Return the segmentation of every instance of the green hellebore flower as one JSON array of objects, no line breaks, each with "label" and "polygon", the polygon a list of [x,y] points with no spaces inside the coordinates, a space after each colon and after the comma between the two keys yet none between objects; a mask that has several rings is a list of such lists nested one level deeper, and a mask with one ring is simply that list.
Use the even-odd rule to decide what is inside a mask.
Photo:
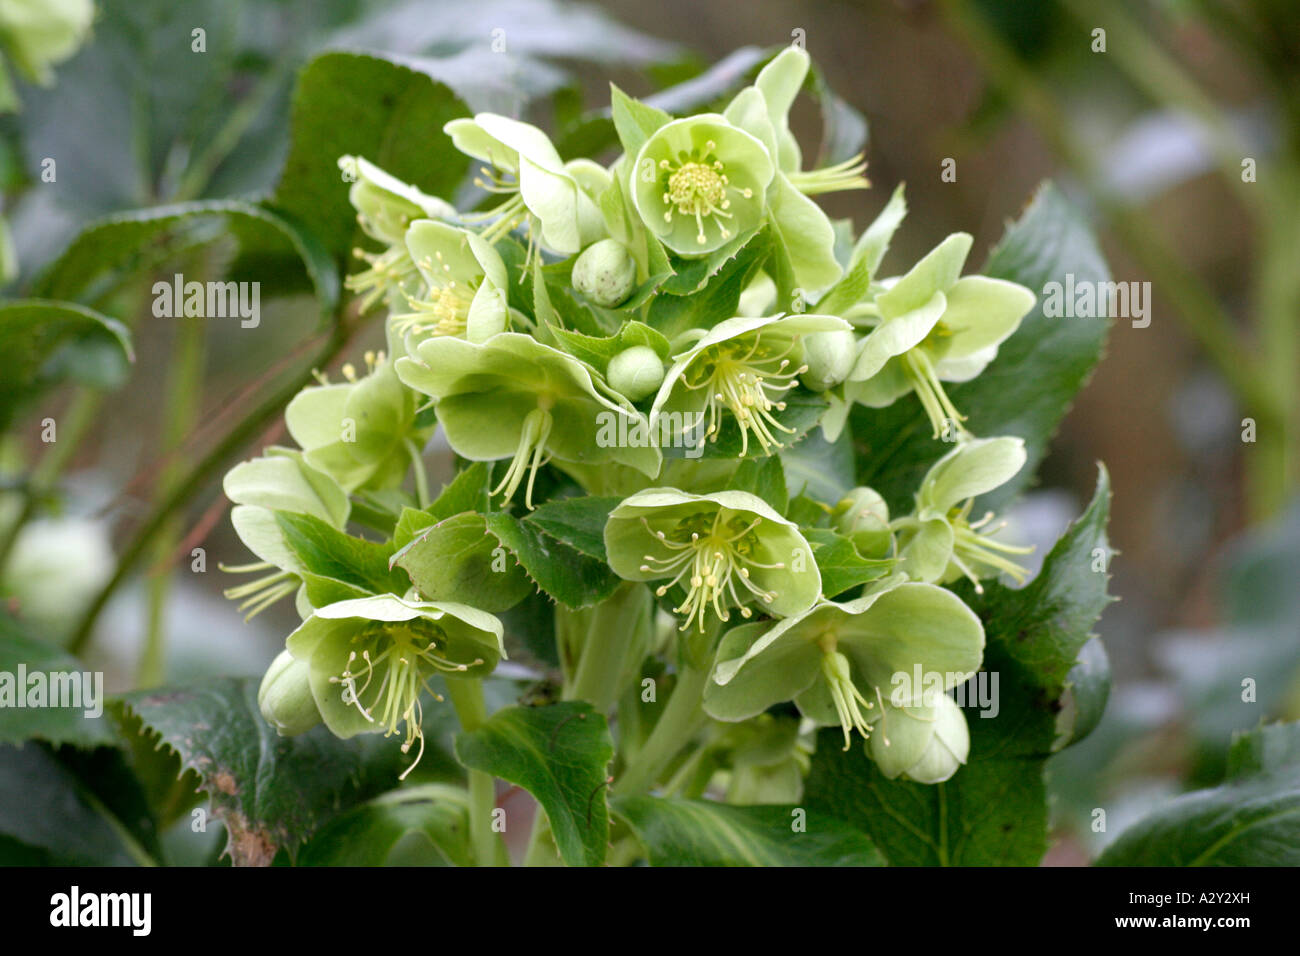
[{"label": "green hellebore flower", "polygon": [[861,154],[822,170],[802,171],[802,154],[789,128],[788,114],[809,71],[810,61],[806,52],[793,46],[781,52],[761,70],[754,84],[741,91],[723,111],[728,121],[757,138],[777,161],[777,170],[767,191],[768,218],[787,253],[797,284],[806,290],[823,289],[838,280],[843,273],[835,254],[835,232],[828,216],[809,196],[825,192],[869,187]]},{"label": "green hellebore flower", "polygon": [[791,433],[773,415],[786,407],[781,398],[809,368],[804,363],[803,339],[812,334],[850,329],[848,322],[833,316],[802,314],[753,318],[737,317],[721,322],[698,339],[690,348],[674,357],[674,363],[666,375],[653,404],[650,425],[655,429],[662,414],[677,413],[682,423],[707,411],[709,425],[698,441],[701,447],[706,439],[716,440],[722,421],[722,409],[729,410],[741,429],[742,443],[741,458],[747,453],[751,431],[765,454],[783,446],[775,432]]},{"label": "green hellebore flower", "polygon": [[607,308],[614,308],[626,300],[636,286],[637,263],[625,245],[613,239],[603,239],[586,248],[574,262],[571,279],[574,289],[598,305]]},{"label": "green hellebore flower", "polygon": [[361,488],[384,489],[400,486],[410,465],[419,458],[420,450],[432,427],[415,430],[416,399],[400,382],[391,362],[381,354],[365,353],[371,373],[359,379],[350,365],[342,367],[346,382],[305,388],[286,406],[285,423],[292,437],[304,450],[307,463],[331,476],[345,491],[351,493]]},{"label": "green hellebore flower", "polygon": [[480,344],[449,338],[430,338],[419,344],[415,355],[397,361],[397,374],[405,385],[435,399],[437,412],[451,447],[462,457],[482,462],[512,457],[511,466],[493,494],[503,493],[508,502],[528,474],[525,503],[532,508],[532,489],[537,469],[550,460],[591,465],[624,463],[650,477],[657,476],[662,459],[659,448],[647,446],[624,447],[600,441],[602,418],[629,417],[645,428],[644,417],[622,396],[612,391],[587,364],[526,334],[504,332]]},{"label": "green hellebore flower", "polygon": [[313,696],[310,681],[310,665],[293,657],[288,650],[284,650],[275,659],[264,676],[259,688],[258,699],[259,708],[264,718],[283,736],[293,736],[307,731],[322,721],[322,716]]},{"label": "green hellebore flower", "polygon": [[658,354],[651,347],[642,345],[628,348],[614,356],[609,362],[606,378],[611,388],[635,402],[640,400],[655,392],[663,382],[666,370]]},{"label": "green hellebore flower", "polygon": [[1023,583],[1027,571],[1005,555],[1030,553],[1033,547],[1019,547],[995,540],[990,536],[1005,525],[989,526],[994,517],[991,511],[972,524],[969,520],[974,498],[1000,486],[1017,474],[1027,460],[1023,440],[1017,437],[973,439],[959,444],[930,468],[917,495],[915,514],[895,520],[890,526],[899,534],[901,570],[914,580],[948,582],[964,576],[973,583],[977,592],[983,593],[979,578],[1004,573]]},{"label": "green hellebore flower", "polygon": [[[91,0],[6,0],[0,7],[0,47],[12,60],[17,71],[30,81],[42,85],[50,85],[53,81],[53,66],[69,58],[87,40],[94,14],[94,6]],[[17,108],[19,104],[0,60],[0,112]]]},{"label": "green hellebore flower", "polygon": [[469,231],[434,220],[421,220],[412,224],[405,234],[405,246],[422,279],[423,290],[416,296],[406,295],[409,312],[391,314],[390,327],[401,338],[406,352],[427,336],[457,336],[479,343],[507,328],[509,311],[506,289],[508,281],[506,268],[500,256],[489,243]]},{"label": "green hellebore flower", "polygon": [[[854,729],[868,739],[880,714],[885,714],[884,736],[890,733],[884,700],[896,691],[895,674],[911,674],[918,668],[941,676],[944,691],[953,688],[980,668],[985,637],[980,619],[955,595],[936,585],[908,582],[897,574],[846,604],[823,600],[807,611],[774,624],[745,624],[727,631],[719,645],[714,670],[704,696],[704,710],[716,719],[730,721],[746,720],[779,703],[792,700],[803,714],[821,726],[841,726],[847,751]],[[919,695],[904,702],[910,707],[925,702]]]},{"label": "green hellebore flower", "polygon": [[261,561],[237,566],[221,565],[221,570],[231,573],[257,573],[258,578],[222,592],[228,599],[241,601],[239,608],[250,619],[280,599],[299,589],[305,569],[285,541],[275,517],[277,511],[312,515],[341,530],[346,526],[350,513],[350,502],[346,494],[329,475],[309,465],[300,451],[271,446],[260,458],[238,464],[227,473],[223,481],[223,490],[235,505],[231,514],[232,523],[241,540]]},{"label": "green hellebore flower", "polygon": [[887,503],[879,493],[868,487],[856,487],[840,500],[832,511],[832,521],[837,531],[850,538],[862,557],[877,559],[885,557],[892,550],[894,539],[889,523],[889,511]]},{"label": "green hellebore flower", "polygon": [[463,118],[450,121],[443,127],[459,151],[495,167],[497,173],[485,166],[474,184],[507,198],[488,212],[464,218],[468,220],[496,220],[482,235],[491,243],[525,222],[531,236],[549,250],[562,254],[573,254],[605,234],[600,210],[559,156],[547,135],[535,126],[492,113],[479,113],[473,119]]},{"label": "green hellebore flower", "polygon": [[718,114],[702,114],[666,123],[643,144],[632,167],[632,203],[647,229],[671,250],[685,257],[699,257],[715,251],[735,238],[753,236],[764,220],[767,190],[776,169],[763,143]]},{"label": "green hellebore flower", "polygon": [[397,734],[399,724],[404,724],[403,754],[418,741],[419,749],[415,762],[402,774],[404,778],[419,761],[424,749],[421,695],[426,691],[440,699],[427,683],[438,672],[479,676],[489,673],[505,655],[501,622],[490,614],[456,603],[408,601],[391,594],[341,601],[318,609],[287,638],[287,650],[296,660],[308,663],[311,694],[328,729],[338,737],[348,738],[361,733]]},{"label": "green hellebore flower", "polygon": [[959,232],[948,237],[904,275],[875,297],[873,306],[880,319],[864,340],[844,391],[847,398],[872,407],[885,407],[909,391],[915,391],[931,422],[936,439],[955,428],[965,434],[959,423],[965,419],[945,393],[941,381],[964,382],[974,378],[995,358],[1000,344],[1014,332],[1036,301],[1032,291],[1015,283],[976,275],[959,277],[972,242],[970,235]]},{"label": "green hellebore flower", "polygon": [[451,219],[456,217],[455,209],[444,200],[431,196],[399,180],[361,157],[346,155],[337,160],[339,167],[352,182],[349,192],[349,200],[357,212],[357,221],[366,235],[389,246],[384,252],[376,254],[355,248],[353,256],[368,263],[369,268],[348,277],[345,282],[346,287],[362,296],[361,309],[367,311],[382,298],[397,303],[420,284],[420,274],[404,242],[406,230],[412,222],[422,219]]},{"label": "green hellebore flower", "polygon": [[969,729],[963,711],[948,694],[937,694],[931,704],[898,708],[886,701],[882,721],[888,733],[874,734],[867,739],[868,754],[888,779],[900,777],[919,783],[934,784],[949,780],[967,760],[970,747]]},{"label": "green hellebore flower", "polygon": [[749,605],[756,602],[762,612],[779,617],[801,614],[820,597],[821,578],[809,545],[793,522],[786,520],[756,495],[728,490],[699,496],[671,488],[652,488],[627,497],[611,513],[603,534],[611,569],[626,581],[668,581],[655,590],[660,597],[678,583],[686,590],[686,599],[673,611],[684,616],[683,631],[695,621],[702,632],[708,612],[727,622],[734,607],[746,620],[754,614]]},{"label": "green hellebore flower", "polygon": [[844,329],[836,331],[811,334],[804,339],[804,359],[807,369],[800,378],[801,383],[811,391],[823,392],[843,382],[855,363],[857,342],[852,330]]}]

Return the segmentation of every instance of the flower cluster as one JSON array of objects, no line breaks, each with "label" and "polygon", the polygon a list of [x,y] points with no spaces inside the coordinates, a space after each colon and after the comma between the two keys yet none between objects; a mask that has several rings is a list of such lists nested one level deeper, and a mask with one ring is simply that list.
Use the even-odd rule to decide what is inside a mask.
[{"label": "flower cluster", "polygon": [[[501,620],[474,606],[469,558],[497,512],[536,535],[550,574],[529,574],[544,590],[562,571],[564,546],[625,582],[584,608],[555,590],[566,680],[592,700],[615,701],[657,646],[650,607],[677,620],[669,641],[708,675],[701,703],[713,735],[708,752],[734,754],[733,792],[790,794],[806,761],[809,727],[840,727],[847,750],[856,733],[883,774],[929,783],[948,779],[966,759],[970,743],[962,711],[946,693],[982,667],[984,627],[948,584],[1025,576],[990,515],[973,512],[974,500],[1017,476],[1027,459],[1019,437],[975,437],[979,408],[961,409],[948,388],[980,375],[1035,302],[1023,286],[962,271],[973,240],[956,233],[899,276],[878,274],[881,261],[905,210],[900,190],[855,244],[848,223],[831,220],[813,197],[868,187],[861,156],[807,170],[788,118],[811,68],[804,51],[784,50],[718,111],[676,118],[615,91],[614,118],[623,151],[606,166],[586,158],[564,159],[542,129],[486,112],[447,123],[444,132],[473,165],[478,198],[456,207],[354,155],[339,159],[361,234],[360,268],[346,282],[364,312],[385,310],[386,349],[298,394],[285,415],[296,448],[273,448],[226,476],[235,527],[259,562],[230,569],[259,575],[228,592],[250,615],[291,594],[302,620],[262,684],[262,713],[285,734],[323,724],[340,737],[369,731],[404,735],[403,749],[423,749],[422,699],[439,696],[444,679],[487,675],[506,654]],[[769,477],[813,430],[834,442],[856,417],[897,402],[915,402],[935,438],[933,462],[904,516],[867,486],[796,509]],[[453,453],[487,475],[480,498],[455,492],[431,502],[422,453],[438,425]],[[437,546],[436,589],[404,569]],[[624,639],[603,609],[637,614],[627,650],[604,647]],[[529,515],[562,498],[572,519],[532,525]],[[895,677],[919,670],[943,679],[902,692]],[[525,563],[530,552],[507,534],[499,542]],[[455,528],[473,531],[463,546],[446,544]],[[620,685],[592,692],[593,673]],[[835,552],[837,586],[822,564]],[[756,741],[780,740],[760,760]]]}]

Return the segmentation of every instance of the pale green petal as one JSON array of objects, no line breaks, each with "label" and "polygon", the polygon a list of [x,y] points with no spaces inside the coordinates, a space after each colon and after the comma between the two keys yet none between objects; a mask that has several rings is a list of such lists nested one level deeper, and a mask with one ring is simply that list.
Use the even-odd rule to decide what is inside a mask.
[{"label": "pale green petal", "polygon": [[[718,648],[714,673],[705,690],[702,703],[706,713],[718,720],[739,721],[756,716],[775,704],[793,699],[819,678],[821,651],[816,645],[789,631],[793,618],[773,625],[760,623],[741,625],[726,632]],[[763,641],[763,652],[751,654],[752,645]]]},{"label": "pale green petal", "polygon": [[899,569],[914,581],[933,582],[938,581],[947,568],[953,552],[954,540],[953,528],[942,517],[924,522],[921,527],[903,546],[900,556]]},{"label": "pale green petal", "polygon": [[933,329],[945,312],[946,298],[942,291],[937,291],[919,307],[886,320],[867,335],[862,344],[853,368],[849,374],[849,381],[865,381],[878,374],[890,359],[901,355],[920,344]]},{"label": "pale green petal", "polygon": [[776,173],[768,198],[770,219],[784,246],[792,267],[797,285],[806,292],[823,289],[838,281],[843,271],[834,254],[835,234],[829,218],[817,203],[794,187],[783,173]]},{"label": "pale green petal", "polygon": [[876,297],[876,304],[885,318],[892,318],[921,307],[937,292],[946,291],[956,283],[973,241],[968,233],[956,233],[949,236],[889,288]]},{"label": "pale green petal", "polygon": [[943,317],[944,324],[952,333],[936,356],[941,358],[965,356],[1001,343],[1014,332],[1023,318],[1034,306],[1036,299],[1031,290],[1013,282],[976,275],[960,278],[947,292],[947,308]]},{"label": "pale green petal", "polygon": [[933,465],[923,481],[918,498],[918,514],[922,519],[943,516],[966,500],[1000,487],[1020,471],[1027,459],[1023,438],[1011,436],[969,440],[959,445]]}]

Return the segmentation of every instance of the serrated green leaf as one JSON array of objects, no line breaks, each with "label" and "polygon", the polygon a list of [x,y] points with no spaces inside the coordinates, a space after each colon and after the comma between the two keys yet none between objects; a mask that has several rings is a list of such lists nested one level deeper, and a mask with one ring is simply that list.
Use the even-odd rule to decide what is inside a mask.
[{"label": "serrated green leaf", "polygon": [[614,753],[605,718],[584,702],[564,702],[542,707],[512,707],[497,712],[481,728],[456,735],[456,754],[465,766],[492,774],[529,791],[543,807],[562,859],[571,866],[598,866],[604,861],[608,836],[607,767]]},{"label": "serrated green leaf", "polygon": [[886,559],[879,560],[863,558],[851,540],[829,529],[821,528],[805,528],[801,531],[813,547],[813,557],[821,574],[823,595],[833,598],[853,588],[885,576],[895,565],[894,560]]},{"label": "serrated green leaf", "polygon": [[621,582],[604,561],[590,557],[567,544],[543,532],[539,527],[502,512],[485,515],[487,527],[500,542],[513,553],[534,583],[552,598],[570,608],[589,607],[610,596]]},{"label": "serrated green leaf", "polygon": [[[979,717],[969,710],[973,756],[1047,756],[1068,740],[1077,740],[1083,727],[1059,727],[1071,674],[1103,610],[1113,599],[1107,592],[1110,553],[1106,530],[1109,513],[1110,490],[1108,474],[1102,466],[1091,504],[1053,547],[1037,576],[1026,586],[1016,590],[996,583],[986,584],[983,596],[964,590],[962,596],[983,621],[986,634],[984,670],[999,676],[999,705],[996,717]],[[1089,684],[1084,693],[1096,694],[1099,689]]]},{"label": "serrated green leaf", "polygon": [[742,461],[727,485],[727,489],[743,491],[756,495],[768,504],[779,514],[785,514],[789,501],[781,459],[775,455],[760,459],[748,458]]},{"label": "serrated green leaf", "polygon": [[294,854],[299,843],[339,811],[390,788],[398,777],[401,759],[396,743],[373,734],[346,741],[333,737],[322,725],[297,737],[282,737],[262,718],[257,699],[258,679],[216,678],[194,686],[132,692],[121,698],[128,712],[138,718],[146,730],[179,757],[181,768],[195,771],[211,801],[212,812],[227,827],[227,849],[236,865],[268,865],[281,847]]},{"label": "serrated green leaf", "polygon": [[677,274],[662,285],[660,293],[651,302],[647,315],[647,323],[671,340],[688,330],[698,328],[707,329],[736,315],[741,295],[763,263],[771,247],[770,237],[764,232],[742,243],[739,237],[704,259],[673,261]]},{"label": "serrated green leaf", "polygon": [[570,546],[581,553],[602,562],[607,561],[604,540],[604,528],[610,513],[622,499],[615,497],[586,496],[552,501],[538,507],[525,518],[525,522],[535,525],[548,535]]},{"label": "serrated green leaf", "polygon": [[847,432],[842,432],[836,442],[827,442],[821,429],[809,431],[797,444],[783,448],[779,454],[785,469],[785,484],[797,494],[803,494],[833,506],[854,487],[854,467],[852,442]]},{"label": "serrated green leaf", "polygon": [[373,593],[391,592],[400,594],[406,590],[407,582],[404,574],[390,570],[391,547],[349,535],[310,515],[276,511],[275,517],[286,543],[305,568],[315,574],[364,588]]},{"label": "serrated green leaf", "polygon": [[646,849],[651,866],[879,866],[884,862],[865,834],[827,814],[781,805],[732,806],[712,801],[638,796],[616,799],[613,812],[626,821]]},{"label": "serrated green leaf", "polygon": [[648,138],[661,127],[671,120],[671,116],[662,110],[645,104],[628,96],[616,86],[611,83],[611,106],[614,125],[625,152],[629,157],[635,157]]}]

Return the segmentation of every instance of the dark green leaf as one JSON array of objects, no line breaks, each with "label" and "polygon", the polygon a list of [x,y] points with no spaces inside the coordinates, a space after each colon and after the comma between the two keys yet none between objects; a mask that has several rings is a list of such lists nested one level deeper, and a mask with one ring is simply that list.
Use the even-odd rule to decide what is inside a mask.
[{"label": "dark green leaf", "polygon": [[532,584],[518,563],[489,531],[486,517],[476,512],[466,512],[446,519],[417,533],[411,541],[393,556],[394,565],[405,570],[419,593],[427,600],[463,603],[493,613],[504,611],[517,604],[532,590]]},{"label": "dark green leaf", "polygon": [[862,557],[851,540],[829,529],[819,528],[804,528],[803,533],[813,547],[813,557],[818,567],[822,581],[822,593],[831,599],[863,584],[884,577],[894,566],[894,561],[889,559],[874,560]]},{"label": "dark green leaf", "polygon": [[401,572],[390,571],[391,547],[352,536],[311,515],[276,511],[276,519],[286,543],[305,567],[315,574],[364,588],[373,593],[393,592],[399,594],[407,590],[406,578]]},{"label": "dark green leaf", "polygon": [[501,511],[486,516],[487,527],[498,540],[515,555],[519,563],[535,584],[552,598],[570,608],[589,607],[608,597],[620,585],[620,580],[608,567],[604,560],[593,558],[542,531],[539,527]]},{"label": "dark green leaf", "polygon": [[607,561],[604,540],[604,529],[610,513],[620,502],[620,498],[587,496],[552,501],[538,507],[524,519],[526,523],[535,525],[548,535],[566,544],[585,555],[603,562]]},{"label": "dark green leaf", "polygon": [[211,801],[212,813],[227,827],[227,849],[236,865],[268,865],[281,847],[295,854],[298,844],[338,811],[391,788],[401,771],[397,744],[374,735],[345,741],[334,737],[322,725],[297,737],[280,737],[262,717],[257,703],[258,679],[217,678],[195,686],[132,692],[122,698],[128,712],[140,720],[145,729],[179,757],[181,770],[193,770]]},{"label": "dark green leaf", "polygon": [[608,836],[607,767],[614,753],[605,719],[585,702],[566,702],[540,707],[511,707],[498,712],[476,731],[456,735],[456,754],[465,766],[495,775],[530,792],[545,810],[562,859],[569,865],[599,865],[604,861]]},{"label": "dark green leaf", "polygon": [[[0,745],[34,739],[54,744],[71,744],[85,748],[116,745],[118,740],[104,712],[103,673],[98,674],[98,688],[95,684],[96,674],[88,670],[74,657],[51,645],[23,635],[7,616],[0,612]],[[29,707],[28,687],[34,676],[42,685],[43,706]],[[53,706],[57,697],[60,702],[73,701],[76,706]],[[98,716],[87,716],[95,711],[99,710]]]},{"label": "dark green leaf", "polygon": [[419,70],[417,60],[407,66],[369,55],[335,52],[318,55],[301,71],[293,97],[290,149],[273,203],[296,217],[318,236],[335,261],[344,260],[356,244],[355,212],[348,201],[348,184],[344,182],[336,161],[343,155],[361,155],[391,174],[435,196],[450,197],[464,177],[470,160],[454,148],[443,127],[447,121],[470,114],[468,109],[450,89]]},{"label": "dark green leaf", "polygon": [[436,862],[460,866],[473,866],[473,855],[468,842],[468,807],[464,790],[442,785],[428,785],[390,792],[353,808],[322,827],[302,849],[297,860],[299,866],[381,866],[389,862],[396,845],[410,834],[422,834],[436,850]]},{"label": "dark green leaf", "polygon": [[1179,796],[1124,831],[1103,853],[1096,864],[1106,866],[1300,866],[1300,725],[1294,723],[1258,729],[1233,743],[1232,776],[1220,786]]},{"label": "dark green leaf", "polygon": [[879,866],[884,862],[864,833],[827,814],[781,805],[733,806],[711,801],[637,796],[616,799],[613,811],[626,821],[646,849],[651,866]]}]

